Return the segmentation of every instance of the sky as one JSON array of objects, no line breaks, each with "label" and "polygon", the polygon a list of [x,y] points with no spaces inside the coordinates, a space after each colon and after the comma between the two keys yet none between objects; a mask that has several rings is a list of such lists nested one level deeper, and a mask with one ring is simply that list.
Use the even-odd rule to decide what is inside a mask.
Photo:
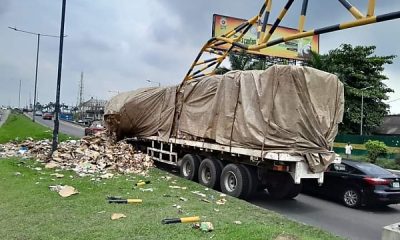
[{"label": "sky", "polygon": [[[212,17],[214,13],[248,19],[257,14],[264,0],[200,0],[113,0],[67,0],[64,48],[61,91],[61,102],[71,105],[76,105],[78,97],[80,74],[84,71],[84,99],[96,98],[101,99],[108,99],[117,93],[143,87],[156,86],[159,82],[162,86],[179,84],[202,46],[211,36]],[[13,31],[9,27],[45,34],[60,35],[61,0],[0,0],[0,105],[18,106],[18,97],[19,81],[22,82],[20,106],[26,106],[33,98],[37,39],[36,36]],[[400,23],[399,19],[391,21],[327,34],[320,36],[320,53],[326,53],[344,43],[355,45],[376,45],[376,55],[400,55]],[[58,38],[41,37],[40,44],[38,79],[38,101],[42,103],[55,102],[59,42]],[[305,29],[317,28],[348,21],[354,19],[337,1],[310,0]],[[400,114],[400,101],[392,101],[400,98],[400,56],[391,65],[387,65],[384,74],[390,77],[386,84],[396,92],[389,95],[392,114]],[[301,2],[296,0],[282,23],[282,26],[297,28]],[[400,10],[400,1],[377,1],[376,14],[382,14]],[[286,1],[274,1],[270,19],[275,19]],[[353,4],[365,13],[368,0],[352,0]]]}]

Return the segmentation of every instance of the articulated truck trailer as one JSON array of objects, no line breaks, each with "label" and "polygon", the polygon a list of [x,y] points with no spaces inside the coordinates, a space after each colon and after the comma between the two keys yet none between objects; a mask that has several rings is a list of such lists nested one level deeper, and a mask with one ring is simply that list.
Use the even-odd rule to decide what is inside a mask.
[{"label": "articulated truck trailer", "polygon": [[209,76],[186,81],[177,86],[146,88],[120,94],[111,99],[106,106],[104,118],[110,132],[120,139],[127,139],[144,151],[154,160],[180,167],[181,176],[235,197],[248,198],[258,189],[266,189],[273,198],[293,198],[300,192],[302,179],[313,178],[322,183],[325,169],[332,163],[340,161],[340,157],[333,152],[333,142],[343,117],[344,95],[343,85],[335,75],[307,67],[275,65],[264,71],[232,71],[223,75]]}]

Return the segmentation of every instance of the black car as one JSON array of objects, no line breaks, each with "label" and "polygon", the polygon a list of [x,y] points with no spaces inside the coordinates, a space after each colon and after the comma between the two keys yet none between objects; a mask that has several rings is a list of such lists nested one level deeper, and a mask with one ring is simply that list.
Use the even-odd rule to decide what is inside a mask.
[{"label": "black car", "polygon": [[303,192],[308,193],[316,193],[327,197],[331,197],[342,201],[345,206],[355,208],[359,207],[362,205],[387,205],[400,203],[400,177],[378,166],[371,163],[361,162],[346,160],[342,160],[342,163],[338,164],[331,164],[328,168],[324,175],[324,182],[320,187],[315,179],[309,179],[303,180]]}]

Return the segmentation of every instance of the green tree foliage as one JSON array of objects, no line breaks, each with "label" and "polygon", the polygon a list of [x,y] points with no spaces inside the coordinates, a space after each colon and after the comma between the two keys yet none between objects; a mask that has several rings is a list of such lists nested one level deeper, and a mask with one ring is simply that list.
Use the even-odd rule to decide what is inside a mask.
[{"label": "green tree foliage", "polygon": [[368,152],[368,157],[370,161],[370,162],[375,163],[378,157],[380,156],[384,156],[387,154],[388,150],[388,149],[384,142],[379,141],[375,140],[369,140],[365,143],[365,147]]},{"label": "green tree foliage", "polygon": [[[344,84],[345,88],[345,110],[343,122],[339,129],[340,133],[357,134],[360,132],[361,101],[362,92],[364,92],[364,108],[363,129],[365,134],[370,134],[373,129],[380,125],[384,116],[388,114],[389,106],[382,101],[389,99],[387,94],[394,91],[384,84],[384,80],[389,79],[383,73],[385,64],[392,64],[392,60],[396,57],[394,55],[388,56],[377,56],[374,54],[376,46],[354,46],[347,44],[342,44],[339,48],[332,50],[327,54],[321,55],[313,53],[311,59],[306,63],[310,66],[331,73],[336,74]],[[370,87],[362,91],[361,89]]]}]

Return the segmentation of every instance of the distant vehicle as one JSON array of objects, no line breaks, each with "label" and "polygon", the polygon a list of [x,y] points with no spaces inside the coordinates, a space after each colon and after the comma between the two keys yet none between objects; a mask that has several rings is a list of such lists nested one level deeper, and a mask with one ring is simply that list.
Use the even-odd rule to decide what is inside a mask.
[{"label": "distant vehicle", "polygon": [[44,120],[52,120],[53,116],[53,114],[51,113],[44,113],[42,117]]},{"label": "distant vehicle", "polygon": [[342,160],[341,164],[335,163],[330,165],[325,173],[323,184],[319,186],[314,179],[303,179],[303,192],[308,193],[316,193],[327,197],[331,197],[341,201],[346,207],[357,208],[363,205],[387,205],[400,203],[400,177],[372,163],[361,162],[346,160]]},{"label": "distant vehicle", "polygon": [[102,123],[101,121],[93,121],[89,127],[85,128],[85,136],[93,135],[97,133],[98,132],[104,131],[105,129],[105,128]]},{"label": "distant vehicle", "polygon": [[35,114],[35,116],[42,116],[44,114],[40,111],[36,111]]}]

